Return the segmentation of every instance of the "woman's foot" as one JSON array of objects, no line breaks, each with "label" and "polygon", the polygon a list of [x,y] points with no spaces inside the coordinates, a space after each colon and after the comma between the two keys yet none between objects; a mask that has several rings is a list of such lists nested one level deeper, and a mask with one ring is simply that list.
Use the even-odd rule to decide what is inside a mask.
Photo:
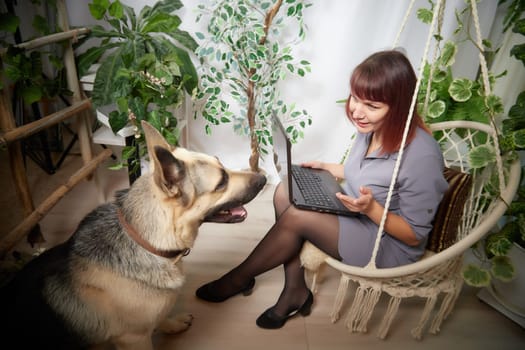
[{"label": "woman's foot", "polygon": [[244,287],[236,288],[235,286],[229,285],[226,287],[221,288],[219,285],[224,283],[220,280],[213,281],[198,288],[196,292],[196,296],[201,299],[210,302],[219,303],[224,301],[233,296],[242,293],[245,297],[251,294],[253,290],[255,283],[255,279],[253,278],[247,283],[249,284],[242,286]]},{"label": "woman's foot", "polygon": [[274,310],[275,306],[268,309],[262,314],[257,318],[256,323],[259,327],[267,329],[277,329],[283,327],[287,320],[292,317],[298,314],[303,316],[307,316],[311,313],[311,309],[313,302],[313,294],[308,290],[308,295],[306,301],[298,308],[293,308],[289,309],[286,315],[282,316],[278,315]]}]

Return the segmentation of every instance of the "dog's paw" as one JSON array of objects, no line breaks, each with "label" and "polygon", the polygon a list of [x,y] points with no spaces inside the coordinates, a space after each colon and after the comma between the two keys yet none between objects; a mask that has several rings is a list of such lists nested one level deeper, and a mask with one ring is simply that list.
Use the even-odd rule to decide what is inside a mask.
[{"label": "dog's paw", "polygon": [[160,331],[167,334],[174,334],[182,332],[187,330],[191,326],[193,319],[193,315],[186,313],[181,313],[173,317],[165,319],[159,326],[158,329]]}]

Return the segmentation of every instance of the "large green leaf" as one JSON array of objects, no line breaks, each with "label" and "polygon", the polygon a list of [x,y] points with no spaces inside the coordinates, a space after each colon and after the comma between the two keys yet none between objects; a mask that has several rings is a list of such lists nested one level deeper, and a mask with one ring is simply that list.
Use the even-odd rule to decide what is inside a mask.
[{"label": "large green leaf", "polygon": [[469,153],[469,163],[471,167],[475,169],[478,168],[482,168],[486,166],[495,161],[495,151],[493,147],[487,145],[484,145],[473,148]]},{"label": "large green leaf", "polygon": [[99,25],[96,25],[91,28],[90,29],[90,34],[92,37],[101,38],[117,38],[121,39],[123,36],[122,34],[115,30],[109,30]]},{"label": "large green leaf", "polygon": [[169,34],[173,38],[182,45],[187,48],[193,52],[197,51],[198,44],[188,32],[178,29],[176,29]]},{"label": "large green leaf", "polygon": [[110,3],[109,0],[93,0],[93,3],[88,4],[89,9],[91,14],[93,18],[98,20],[102,20],[106,11],[109,7]]},{"label": "large green leaf", "polygon": [[184,85],[185,90],[191,95],[193,91],[197,86],[198,80],[198,76],[195,68],[188,53],[184,50],[177,47],[173,47],[172,50],[178,59],[177,64],[178,62],[182,75],[185,80]]},{"label": "large green leaf", "polygon": [[463,268],[462,274],[465,281],[468,285],[476,287],[484,287],[489,285],[491,279],[490,272],[486,269],[485,269],[473,264],[469,264]]},{"label": "large green leaf", "polygon": [[507,256],[498,256],[491,259],[492,266],[491,271],[494,277],[502,281],[507,282],[511,281],[515,276],[515,269],[510,258]]},{"label": "large green leaf", "polygon": [[157,13],[151,16],[150,16],[141,30],[141,33],[145,34],[148,33],[165,33],[169,35],[170,33],[178,28],[181,23],[180,17],[166,13]]},{"label": "large green leaf", "polygon": [[90,67],[95,63],[99,61],[103,54],[107,52],[107,50],[122,45],[119,43],[111,43],[107,45],[96,46],[89,48],[83,55],[79,56],[77,60],[77,64],[78,76],[82,77],[86,74]]},{"label": "large green leaf", "polygon": [[166,13],[170,14],[175,11],[180,9],[184,6],[180,0],[162,0],[164,1],[160,1],[156,2],[152,8],[151,6],[151,12],[152,14],[157,13]]},{"label": "large green leaf", "polygon": [[114,95],[114,87],[113,80],[117,72],[123,65],[122,57],[119,49],[114,53],[103,60],[97,72],[92,93],[92,101],[94,106],[97,107],[103,106],[115,102],[113,97]]}]

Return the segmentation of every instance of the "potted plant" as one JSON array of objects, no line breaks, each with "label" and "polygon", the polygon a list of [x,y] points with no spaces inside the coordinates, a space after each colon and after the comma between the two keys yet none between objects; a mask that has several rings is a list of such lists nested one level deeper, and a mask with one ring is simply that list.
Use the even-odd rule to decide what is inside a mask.
[{"label": "potted plant", "polygon": [[[181,19],[174,13],[184,6],[179,0],[160,0],[152,6],[144,6],[137,16],[134,9],[118,1],[94,0],[88,6],[93,18],[106,21],[110,28],[94,25],[88,39],[97,38],[101,43],[91,47],[78,57],[79,75],[83,74],[93,63],[100,62],[95,78],[92,96],[94,106],[99,107],[114,104],[114,110],[109,113],[109,123],[114,133],[131,124],[135,132],[135,144],[124,147],[122,154],[123,165],[131,157],[132,172],[140,169],[138,159],[145,155],[144,137],[140,121],[146,120],[163,134],[167,141],[176,146],[179,136],[179,119],[173,112],[176,107],[181,104],[185,93],[191,94],[197,85],[198,77],[190,55],[198,46],[189,33],[180,29]],[[137,147],[140,155],[135,157]]]},{"label": "potted plant", "polygon": [[[500,97],[493,95],[485,96],[481,80],[473,80],[453,77],[450,68],[454,61],[457,50],[456,42],[448,41],[443,45],[432,70],[428,63],[425,69],[418,101],[421,112],[427,106],[426,119],[429,123],[450,120],[469,120],[499,125],[498,137],[501,149],[506,159],[516,159],[525,148],[525,90],[519,94],[515,103],[510,109],[507,116],[503,115],[504,109]],[[467,284],[476,287],[492,287],[498,281],[511,282],[516,276],[517,269],[525,268],[509,257],[514,247],[525,247],[525,182],[521,181],[521,186],[513,202],[509,204],[509,208],[500,225],[471,249],[476,260],[466,265],[461,273]],[[525,19],[520,19],[525,7],[518,0],[513,0],[504,21],[504,32],[511,27],[515,33],[525,34]],[[482,172],[484,167],[494,165],[494,156],[490,149],[471,149],[470,154],[470,166],[476,171]],[[513,46],[510,54],[525,64],[525,43]],[[457,14],[458,26],[455,34],[460,34],[463,28],[469,28],[461,20],[471,8],[467,6],[462,12]],[[420,19],[428,18],[428,9],[419,9]],[[499,76],[490,75],[492,84],[507,72],[502,72]],[[490,53],[491,42],[484,40],[485,49]],[[497,184],[493,184],[494,196],[498,195]],[[429,74],[433,75],[432,85],[428,87]],[[467,33],[466,40],[473,41]],[[523,299],[521,295],[520,305],[523,305]]]},{"label": "potted plant", "polygon": [[[287,131],[294,141],[303,136],[303,129],[312,122],[308,113],[292,104],[287,104],[280,98],[277,86],[278,82],[284,79],[287,73],[303,77],[311,69],[308,61],[295,59],[292,54],[292,45],[304,39],[305,27],[302,18],[304,9],[311,6],[300,0],[247,1],[243,0],[215,0],[198,6],[199,13],[197,20],[208,17],[207,33],[196,33],[197,38],[202,41],[196,52],[201,61],[200,82],[201,86],[196,96],[197,103],[203,101],[202,108],[195,108],[195,118],[199,113],[207,122],[206,133],[211,134],[211,126],[223,123],[233,123],[234,130],[242,135],[249,135],[251,152],[249,164],[251,170],[259,172],[259,160],[260,156],[269,154],[269,148],[272,144],[271,131],[271,113],[278,113],[287,126]],[[298,30],[291,43],[282,44],[284,25],[289,30]]]}]

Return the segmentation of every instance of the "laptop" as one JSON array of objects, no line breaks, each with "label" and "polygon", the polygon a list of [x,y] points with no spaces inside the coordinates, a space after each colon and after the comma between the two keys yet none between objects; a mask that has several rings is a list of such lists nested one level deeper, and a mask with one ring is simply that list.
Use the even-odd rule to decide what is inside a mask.
[{"label": "laptop", "polygon": [[331,173],[325,170],[319,169],[305,168],[292,163],[291,154],[291,148],[292,144],[281,122],[277,116],[273,115],[274,126],[273,131],[273,144],[274,150],[277,156],[276,167],[282,182],[287,186],[289,195],[290,202],[299,209],[309,210],[347,216],[354,216],[359,215],[359,213],[348,210],[335,195],[338,192],[345,193],[342,187]]}]

